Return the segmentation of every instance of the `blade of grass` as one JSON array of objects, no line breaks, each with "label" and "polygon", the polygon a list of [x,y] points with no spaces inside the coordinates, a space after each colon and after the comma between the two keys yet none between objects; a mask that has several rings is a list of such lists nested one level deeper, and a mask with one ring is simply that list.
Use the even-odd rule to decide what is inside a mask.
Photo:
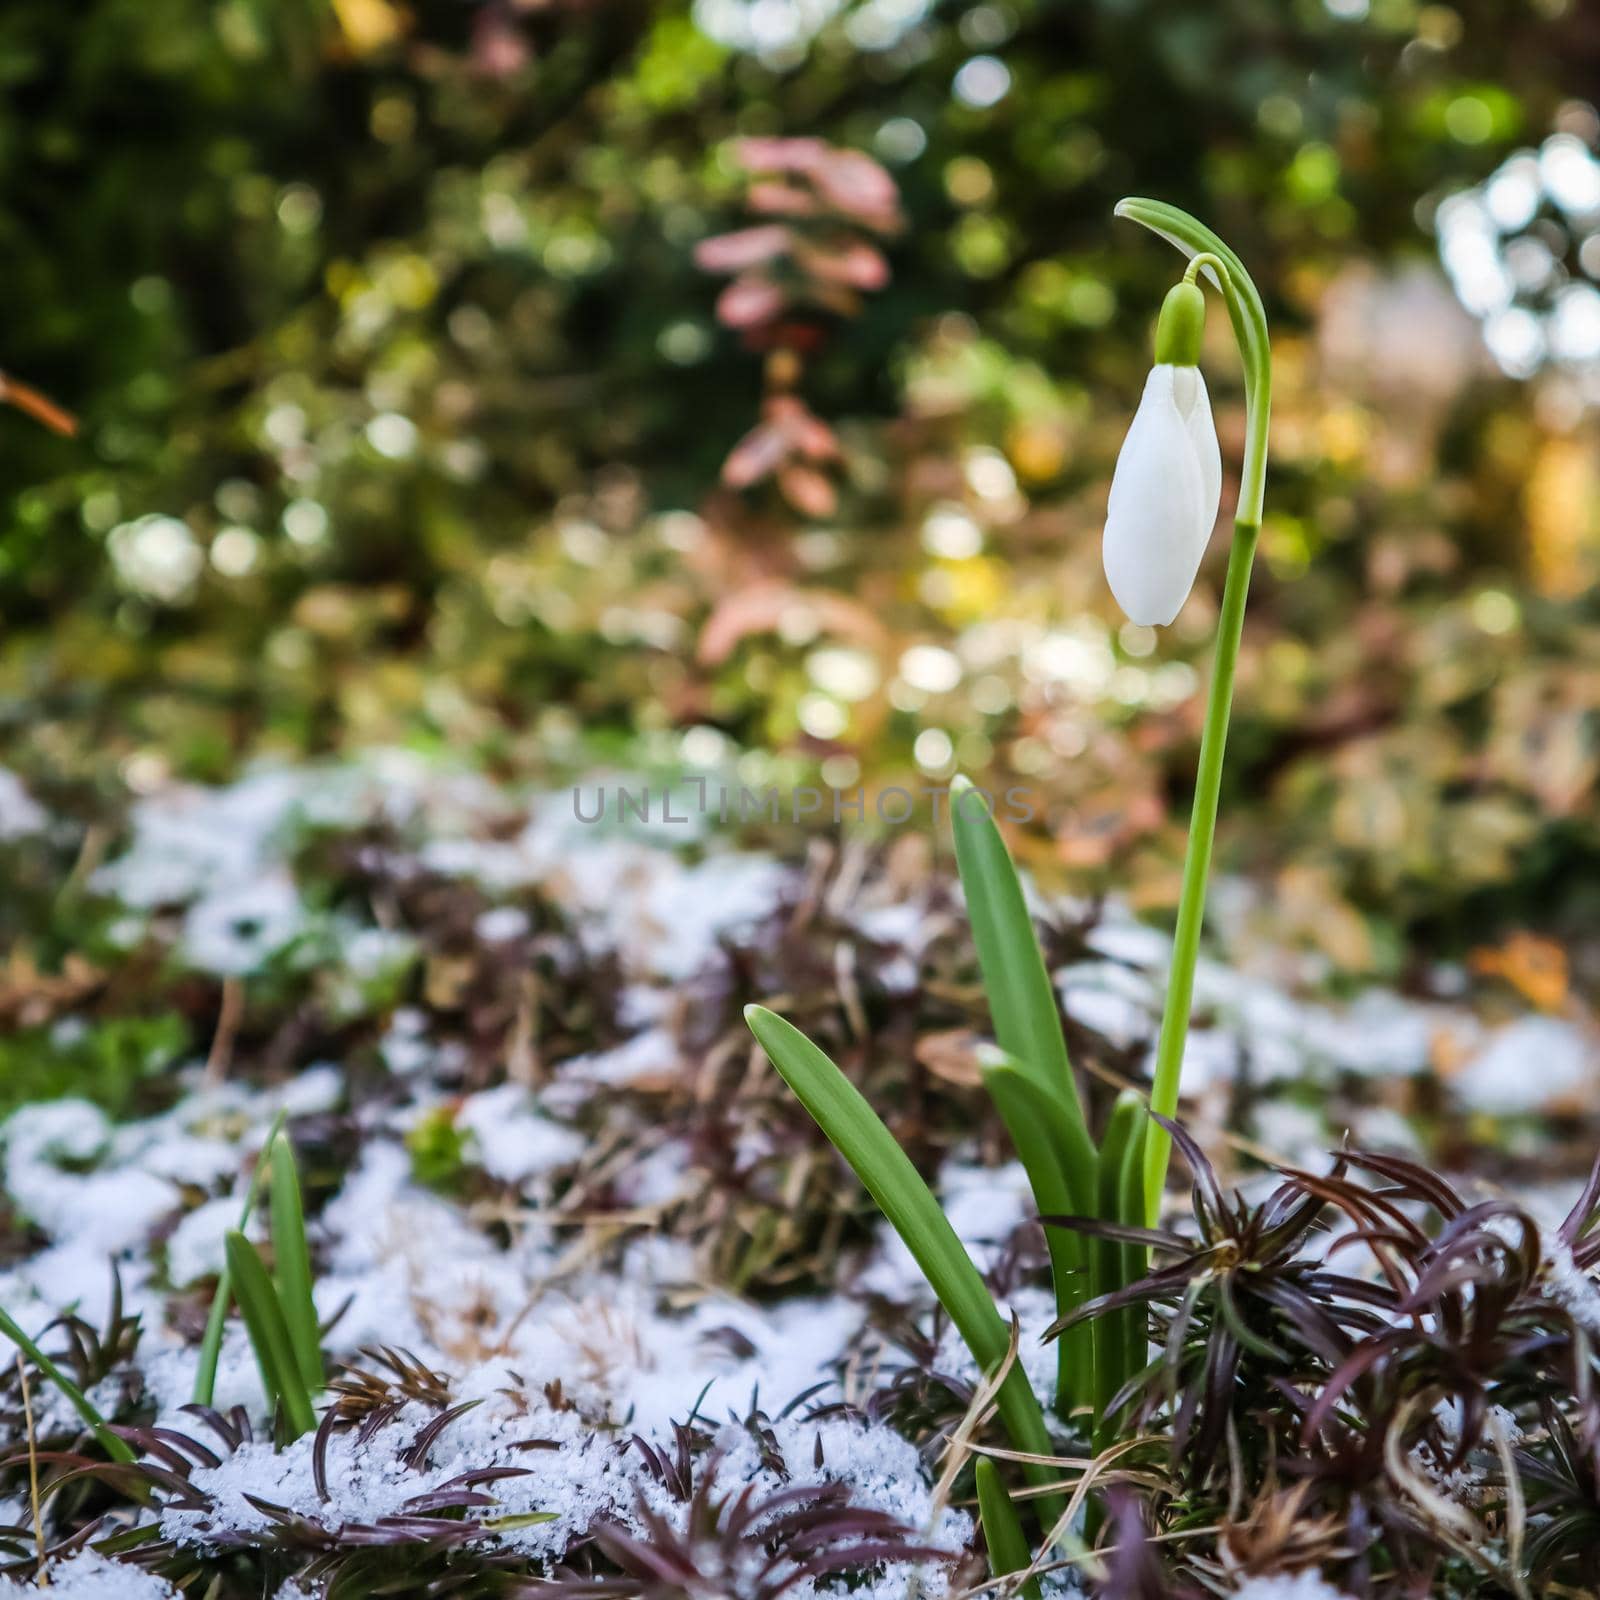
[{"label": "blade of grass", "polygon": [[[213,1403],[215,1379],[231,1296],[231,1280],[225,1264],[215,1288],[201,1345],[192,1398],[193,1403],[209,1407]],[[243,1202],[238,1229],[242,1233],[247,1226],[265,1180],[271,1149],[284,1124],[286,1114],[280,1111],[273,1122],[261,1151]]]},{"label": "blade of grass", "polygon": [[241,1313],[252,1343],[269,1403],[280,1401],[293,1438],[315,1429],[316,1418],[300,1374],[277,1295],[256,1248],[239,1232],[232,1231],[226,1235],[225,1254]]},{"label": "blade of grass", "polygon": [[[1097,1215],[1110,1222],[1123,1219],[1125,1169],[1137,1137],[1144,1111],[1137,1092],[1125,1089],[1116,1100],[1102,1140]],[[1100,1449],[1113,1440],[1102,1435],[1109,1431],[1108,1403],[1131,1372],[1127,1320],[1120,1310],[1101,1317],[1097,1343],[1096,1446]],[[1093,1240],[1093,1256],[1096,1294],[1111,1294],[1123,1285],[1123,1245],[1115,1240]]]},{"label": "blade of grass", "polygon": [[967,778],[958,775],[950,785],[950,807],[958,866],[996,1037],[1057,1108],[1057,1139],[1069,1156],[1065,1176],[1082,1209],[1089,1210],[1095,1190],[1095,1148],[1089,1136],[1062,1033],[1056,999],[1013,862],[986,803]]},{"label": "blade of grass", "polygon": [[[992,1460],[981,1455],[976,1461],[975,1470],[979,1509],[992,1573],[998,1579],[1028,1569],[1032,1563],[1030,1551],[1016,1510]],[[1037,1578],[1030,1578],[1021,1584],[1019,1592],[1029,1600],[1040,1600],[1040,1590]]]},{"label": "blade of grass", "polygon": [[[1027,1176],[1040,1215],[1086,1213],[1063,1173],[1067,1158],[1051,1138],[1053,1120],[1048,1099],[1019,1063],[999,1049],[989,1049],[980,1054],[980,1068],[987,1090],[1007,1128]],[[1084,1321],[1065,1331],[1058,1341],[1057,1411],[1067,1414],[1076,1406],[1094,1406],[1096,1398],[1094,1379],[1094,1324]],[[1085,1239],[1067,1229],[1052,1226],[1046,1230],[1058,1316],[1065,1316],[1090,1296],[1091,1278]]]},{"label": "blade of grass", "polygon": [[293,1148],[286,1134],[279,1133],[271,1145],[270,1207],[274,1262],[278,1297],[302,1381],[308,1395],[320,1392],[324,1380],[319,1327],[312,1292],[312,1274],[305,1228],[302,1194]]},{"label": "blade of grass", "polygon": [[[933,1196],[902,1149],[862,1095],[824,1053],[786,1020],[759,1006],[747,1006],[744,1013],[748,1025],[786,1083],[854,1171],[906,1245],[984,1373],[996,1371],[1008,1355],[1010,1340],[1006,1325],[978,1271]],[[997,1408],[1018,1450],[1048,1456],[1054,1449],[1040,1405],[1019,1362],[1013,1365],[997,1396]],[[1033,1462],[1026,1471],[1035,1484],[1054,1485],[1056,1478],[1049,1468]],[[1048,1523],[1060,1514],[1061,1498],[1053,1494],[1041,1497],[1041,1515]]]},{"label": "blade of grass", "polygon": [[0,1308],[0,1332],[21,1350],[34,1365],[64,1396],[113,1459],[127,1464],[136,1461],[137,1455],[126,1442],[110,1431],[108,1423],[82,1391],[41,1349],[38,1345],[4,1310]]}]

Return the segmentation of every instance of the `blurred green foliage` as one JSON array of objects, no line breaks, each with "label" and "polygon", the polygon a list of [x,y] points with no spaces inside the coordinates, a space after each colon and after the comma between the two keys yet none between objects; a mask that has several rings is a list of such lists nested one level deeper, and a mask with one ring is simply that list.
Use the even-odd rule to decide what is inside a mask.
[{"label": "blurred green foliage", "polygon": [[[1580,82],[1593,24],[1564,0],[1293,0],[843,3],[815,34],[753,52],[735,39],[747,5],[560,0],[86,0],[73,8],[23,0],[0,13],[0,216],[11,311],[0,365],[80,414],[76,440],[0,413],[0,699],[9,763],[37,784],[106,793],[173,773],[214,779],[248,756],[401,741],[540,776],[596,762],[736,761],[753,782],[818,772],[839,786],[970,768],[1034,785],[1054,802],[1033,863],[1087,889],[1115,884],[1152,909],[1171,904],[1209,629],[1209,587],[1161,640],[1120,626],[1098,579],[1097,532],[1110,465],[1147,365],[1149,324],[1174,263],[1110,219],[1122,193],[1158,194],[1205,216],[1253,264],[1281,340],[1270,520],[1239,695],[1229,858],[1275,883],[1279,928],[1354,971],[1394,965],[1406,933],[1527,912],[1596,852],[1592,578],[1600,536],[1593,422],[1495,374],[1431,264],[1430,207],[1548,129]],[[718,282],[694,266],[696,244],[747,219],[734,138],[809,135],[880,160],[898,185],[908,226],[887,246],[893,280],[850,317],[813,315],[800,390],[842,442],[839,509],[808,521],[763,484],[737,494],[719,485],[719,466],[755,421],[772,366],[714,318]],[[1219,317],[1212,344],[1225,454],[1237,455],[1237,398]]]},{"label": "blurred green foliage", "polygon": [[149,1098],[140,1091],[176,1064],[191,1044],[187,1023],[174,1013],[141,1017],[123,1017],[82,1024],[73,1019],[59,1020],[50,1026],[20,1029],[0,1039],[0,1118],[23,1105],[70,1095],[89,1100],[115,1117],[130,1115],[137,1105],[146,1110]]}]

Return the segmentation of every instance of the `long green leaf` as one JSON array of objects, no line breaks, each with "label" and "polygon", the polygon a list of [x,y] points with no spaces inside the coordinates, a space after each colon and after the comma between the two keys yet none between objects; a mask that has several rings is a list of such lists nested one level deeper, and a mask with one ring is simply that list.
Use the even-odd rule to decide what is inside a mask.
[{"label": "long green leaf", "polygon": [[1055,996],[1013,862],[986,803],[966,778],[959,776],[950,785],[950,805],[957,861],[997,1041],[1056,1106],[1057,1138],[1068,1153],[1066,1179],[1083,1211],[1090,1209],[1095,1189],[1095,1149],[1087,1130],[1062,1031]]},{"label": "long green leaf", "polygon": [[[994,1463],[989,1457],[982,1456],[977,1459],[975,1470],[979,1510],[992,1573],[998,1579],[1028,1569],[1032,1559],[1019,1517]],[[1019,1592],[1029,1600],[1041,1600],[1038,1578],[1030,1578],[1021,1585]]]},{"label": "long green leaf", "polygon": [[255,1353],[269,1404],[280,1401],[293,1439],[316,1427],[315,1415],[298,1368],[276,1291],[254,1246],[240,1232],[230,1230],[225,1239],[226,1260],[243,1319]]},{"label": "long green leaf", "polygon": [[[1123,1160],[1119,1188],[1119,1220],[1127,1226],[1146,1227],[1144,1176],[1145,1147],[1150,1127],[1148,1108],[1141,1099]],[[1126,1366],[1123,1382],[1144,1368],[1149,1351],[1148,1327],[1145,1307],[1135,1304],[1121,1311]],[[1122,1246],[1121,1280],[1124,1286],[1142,1277],[1148,1269],[1148,1250],[1142,1245],[1126,1242]]]},{"label": "long green leaf", "polygon": [[[1073,1191],[1064,1172],[1069,1160],[1052,1138],[1053,1106],[1045,1094],[1017,1062],[1000,1050],[985,1051],[979,1061],[984,1083],[1007,1128],[1029,1180],[1037,1210],[1041,1215],[1088,1214],[1089,1209]],[[1079,1406],[1093,1407],[1096,1402],[1094,1375],[1094,1324],[1083,1321],[1066,1330],[1058,1340],[1057,1410],[1066,1413]],[[1067,1228],[1051,1227],[1045,1229],[1058,1315],[1064,1317],[1092,1294],[1092,1282],[1085,1240]]]},{"label": "long green leaf", "polygon": [[[216,1374],[231,1295],[231,1280],[225,1264],[214,1292],[200,1348],[192,1399],[195,1404],[209,1406],[213,1404]],[[258,1158],[241,1210],[238,1231],[243,1232],[248,1224],[266,1176],[270,1152],[285,1120],[285,1113],[280,1111],[274,1120]]]},{"label": "long green leaf", "polygon": [[5,1310],[0,1310],[0,1332],[17,1345],[35,1366],[66,1398],[113,1459],[125,1463],[133,1463],[137,1458],[136,1454],[127,1443],[111,1431],[105,1419],[76,1384],[46,1355],[38,1345]]},{"label": "long green leaf", "polygon": [[[1115,1103],[1102,1140],[1098,1215],[1106,1221],[1123,1222],[1128,1167],[1137,1157],[1141,1142],[1139,1136],[1145,1113],[1139,1094],[1125,1089]],[[1099,1448],[1115,1440],[1108,1412],[1110,1400],[1134,1370],[1127,1316],[1119,1310],[1099,1318],[1096,1418],[1101,1433],[1096,1435]],[[1094,1254],[1097,1295],[1113,1293],[1125,1284],[1123,1244],[1113,1240],[1095,1240]],[[1142,1167],[1140,1171],[1139,1202],[1142,1206]]]},{"label": "long green leaf", "polygon": [[304,1220],[302,1194],[293,1149],[286,1134],[279,1134],[272,1144],[270,1201],[273,1250],[278,1297],[303,1384],[309,1395],[321,1391],[324,1377],[320,1343],[320,1330],[312,1293],[312,1274]]},{"label": "long green leaf", "polygon": [[[984,1373],[997,1372],[1009,1353],[1010,1333],[981,1276],[933,1196],[902,1149],[862,1095],[823,1052],[787,1021],[759,1005],[745,1008],[745,1020],[782,1077],[854,1171],[906,1245]],[[1017,1449],[1039,1455],[1053,1454],[1053,1445],[1042,1412],[1020,1363],[1012,1367],[997,1395],[997,1407]],[[1059,1495],[1040,1496],[1041,1515],[1049,1524],[1059,1517],[1063,1506]],[[1027,1474],[1036,1485],[1056,1482],[1050,1468],[1028,1463]]]}]

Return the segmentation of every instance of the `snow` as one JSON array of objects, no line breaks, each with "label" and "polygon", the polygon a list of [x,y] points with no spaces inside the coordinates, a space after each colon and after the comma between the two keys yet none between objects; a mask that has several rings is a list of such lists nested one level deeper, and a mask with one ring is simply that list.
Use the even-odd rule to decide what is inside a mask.
[{"label": "snow", "polygon": [[[981,1270],[993,1266],[1010,1237],[1025,1220],[1035,1214],[1026,1174],[1018,1161],[996,1170],[950,1161],[939,1176],[939,1195],[947,1218]],[[920,1297],[924,1280],[914,1258],[897,1233],[885,1223],[880,1226],[878,1249],[871,1266],[860,1275],[857,1286],[866,1291],[904,1304]]]},{"label": "snow", "polygon": [[1600,1336],[1600,1284],[1576,1264],[1571,1250],[1553,1229],[1542,1230],[1546,1269],[1544,1293],[1568,1310],[1577,1323],[1593,1335]]},{"label": "snow", "polygon": [[[23,1107],[0,1130],[5,1156],[4,1183],[19,1211],[61,1247],[69,1247],[73,1258],[98,1263],[95,1277],[107,1277],[103,1263],[140,1243],[156,1223],[179,1203],[178,1191],[170,1180],[138,1169],[80,1172],[68,1166],[91,1162],[110,1146],[113,1130],[101,1111],[84,1101],[65,1100]],[[57,1269],[46,1257],[47,1270]]]},{"label": "snow", "polygon": [[507,1183],[522,1184],[579,1160],[588,1143],[582,1134],[540,1115],[529,1092],[520,1085],[508,1084],[470,1096],[463,1101],[455,1119],[457,1128],[471,1135],[479,1165],[490,1175]]},{"label": "snow", "polygon": [[309,922],[292,879],[286,871],[276,871],[248,882],[227,884],[206,894],[191,906],[183,923],[182,956],[193,968],[225,976],[247,974],[260,969],[268,960],[307,930]]},{"label": "snow", "polygon": [[[470,1472],[503,1466],[518,1473],[491,1484],[494,1508],[479,1515],[510,1518],[552,1512],[552,1518],[499,1532],[495,1541],[541,1563],[552,1564],[598,1520],[637,1526],[640,1501],[681,1521],[681,1511],[657,1487],[627,1435],[607,1438],[575,1412],[553,1410],[529,1396],[518,1411],[497,1395],[449,1424],[436,1438],[420,1468],[402,1458],[434,1414],[415,1402],[359,1445],[351,1432],[334,1433],[326,1451],[326,1498],[318,1491],[312,1468],[313,1440],[307,1435],[281,1452],[264,1443],[246,1445],[218,1467],[194,1471],[193,1483],[212,1500],[209,1509],[168,1508],[161,1517],[163,1534],[204,1549],[228,1533],[265,1531],[270,1519],[246,1497],[269,1502],[331,1530],[401,1514],[410,1502]],[[953,1555],[971,1539],[971,1521],[963,1512],[934,1508],[927,1475],[913,1446],[887,1427],[838,1418],[814,1422],[787,1417],[771,1424],[772,1438],[789,1471],[786,1478],[764,1466],[749,1430],[731,1423],[718,1429],[712,1452],[719,1485],[755,1485],[761,1493],[838,1482],[850,1487],[854,1504],[895,1515]],[[557,1448],[520,1449],[531,1438]]]},{"label": "snow", "polygon": [[1124,1049],[1148,1038],[1159,1018],[1161,998],[1150,974],[1113,961],[1080,963],[1058,973],[1056,981],[1062,1005],[1071,1019],[1104,1035],[1113,1044]]},{"label": "snow", "polygon": [[1600,1074],[1600,1053],[1593,1038],[1571,1021],[1533,1014],[1509,1023],[1491,1035],[1485,1047],[1459,1073],[1454,1088],[1465,1103],[1478,1110],[1503,1115],[1532,1113],[1592,1099]]},{"label": "snow", "polygon": [[0,1579],[0,1600],[47,1594],[54,1600],[178,1600],[178,1591],[163,1579],[121,1562],[84,1550],[50,1564],[47,1570],[48,1588],[42,1588],[18,1580]]},{"label": "snow", "polygon": [[49,824],[48,814],[31,796],[19,778],[7,769],[0,767],[0,842],[8,843],[32,837],[44,832]]},{"label": "snow", "polygon": [[[358,1152],[311,1225],[316,1299],[332,1361],[371,1365],[363,1346],[401,1347],[446,1379],[455,1398],[479,1403],[444,1429],[421,1464],[401,1459],[434,1413],[413,1399],[359,1445],[348,1430],[330,1441],[326,1501],[312,1480],[310,1438],[279,1452],[258,1442],[194,1476],[213,1504],[163,1513],[165,1531],[198,1548],[265,1524],[249,1493],[331,1528],[387,1517],[461,1473],[504,1464],[524,1470],[492,1486],[498,1516],[552,1509],[557,1518],[493,1535],[533,1561],[553,1562],[600,1517],[629,1522],[642,1501],[674,1516],[629,1439],[665,1442],[696,1405],[727,1482],[780,1487],[740,1419],[760,1405],[796,1484],[837,1482],[956,1552],[973,1536],[967,1517],[933,1504],[927,1463],[889,1425],[782,1409],[820,1382],[817,1405],[839,1401],[850,1365],[876,1346],[870,1303],[881,1298],[925,1315],[931,1298],[911,1255],[888,1226],[840,1272],[836,1292],[753,1303],[719,1287],[695,1244],[647,1226],[649,1209],[694,1199],[703,1182],[694,1142],[668,1121],[654,1127],[641,1097],[697,1083],[701,1064],[681,1022],[695,978],[723,976],[722,942],[797,903],[802,879],[794,866],[704,841],[691,861],[650,836],[575,825],[566,794],[507,797],[476,781],[383,753],[340,768],[261,768],[226,789],[172,788],[136,805],[129,844],[93,881],[181,967],[248,981],[311,935],[337,1011],[362,1025],[392,1081],[352,1108],[339,1065],[315,1061],[275,1088],[205,1084],[198,1061],[181,1067],[173,1109],[120,1126],[83,1100],[27,1106],[0,1126],[0,1176],[15,1208],[44,1236],[44,1247],[0,1272],[0,1302],[33,1332],[68,1308],[96,1323],[107,1314],[115,1261],[129,1311],[142,1319],[141,1372],[165,1424],[187,1432],[196,1354],[172,1326],[170,1295],[215,1274],[263,1141],[279,1112],[354,1125]],[[362,926],[359,911],[315,912],[294,875],[295,851],[310,829],[384,826],[404,837],[372,848],[397,876],[425,870],[479,886],[488,902],[467,924],[483,946],[515,945],[536,925],[517,897],[552,900],[592,954],[616,960],[621,990],[613,1046],[546,1061],[539,1086],[466,1076],[465,1048],[422,1007],[366,1001],[360,986],[405,971],[422,946],[404,929]],[[1371,990],[1345,1005],[1307,999],[1281,980],[1209,958],[1201,966],[1183,1085],[1206,1112],[1244,1071],[1269,1088],[1432,1073],[1437,1058],[1467,1061],[1443,1086],[1463,1107],[1510,1115],[1594,1096],[1597,1054],[1577,1021],[1528,1015],[1488,1032],[1463,1000],[1448,1005]],[[1132,1059],[1153,1047],[1171,941],[1114,904],[1088,934],[1089,954],[1052,975],[1068,1015]],[[971,1146],[947,1158],[936,1184],[950,1222],[981,1268],[995,1266],[1034,1211],[1021,1165],[986,1166]],[[832,911],[886,956],[875,970],[885,988],[908,990],[930,941],[949,928],[919,893],[881,884]],[[492,1179],[467,1204],[419,1185],[404,1137],[422,1115],[444,1111],[466,1140],[466,1157]],[[1328,1138],[1315,1096],[1268,1094],[1254,1108],[1261,1141],[1309,1165]],[[630,1161],[607,1182],[616,1217],[566,1208],[563,1185],[625,1106]],[[52,1568],[53,1587],[69,1598],[171,1596],[168,1587],[131,1569],[82,1554]],[[1018,1357],[1040,1391],[1053,1383],[1057,1353],[1039,1337],[1055,1313],[1046,1289],[1024,1284],[1008,1297],[1023,1332]],[[265,1420],[255,1360],[236,1320],[224,1339],[215,1399]],[[1555,1240],[1547,1257],[1546,1291],[1600,1336],[1600,1290]],[[1316,1573],[1247,1580],[1243,1600],[1343,1600]],[[743,1169],[784,1153],[783,1130],[752,1119],[732,1136]],[[1358,1109],[1363,1140],[1406,1147],[1412,1132],[1392,1104]],[[49,820],[0,768],[0,838],[19,814],[34,829]],[[979,1374],[953,1329],[944,1327],[934,1366],[971,1383]],[[851,1589],[868,1600],[901,1600],[907,1575],[888,1572]],[[70,1424],[53,1389],[36,1396],[42,1422]],[[922,1589],[937,1598],[944,1580],[930,1568]]]},{"label": "snow", "polygon": [[651,1027],[612,1050],[573,1057],[561,1066],[560,1076],[564,1084],[573,1085],[622,1087],[676,1073],[680,1063],[679,1049],[671,1032],[664,1027]]},{"label": "snow", "polygon": [[1306,1571],[1291,1575],[1247,1578],[1242,1585],[1234,1591],[1235,1600],[1346,1600],[1344,1593],[1330,1585],[1315,1572]]}]

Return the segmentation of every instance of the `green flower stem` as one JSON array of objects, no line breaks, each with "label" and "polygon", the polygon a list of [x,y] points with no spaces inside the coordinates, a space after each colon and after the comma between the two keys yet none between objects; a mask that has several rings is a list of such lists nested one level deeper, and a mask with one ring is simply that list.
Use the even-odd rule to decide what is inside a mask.
[{"label": "green flower stem", "polygon": [[[1233,540],[1219,624],[1216,656],[1203,734],[1171,967],[1155,1066],[1150,1109],[1169,1117],[1176,1113],[1213,845],[1231,703],[1249,581],[1262,518],[1270,416],[1271,362],[1266,319],[1260,296],[1239,258],[1216,234],[1181,209],[1155,201],[1130,197],[1119,204],[1115,211],[1161,235],[1191,258],[1193,272],[1202,272],[1223,294],[1243,364],[1248,422]],[[1156,1222],[1170,1158],[1171,1136],[1152,1122],[1145,1141],[1144,1187],[1147,1221]]]},{"label": "green flower stem", "polygon": [[1206,250],[1192,257],[1184,275],[1183,282],[1187,284],[1194,284],[1200,271],[1204,268],[1212,270],[1214,282],[1215,275],[1226,271],[1226,263],[1219,257]]},{"label": "green flower stem", "polygon": [[[906,1245],[984,1374],[996,1372],[1009,1354],[1010,1333],[978,1271],[921,1176],[870,1105],[830,1058],[783,1017],[753,1004],[744,1010],[747,1024],[785,1082],[854,1171]],[[995,1402],[1016,1449],[1039,1457],[1053,1454],[1053,1446],[1042,1410],[1019,1362],[1010,1369]],[[1044,1493],[1038,1499],[1039,1515],[1046,1528],[1058,1520],[1065,1506],[1059,1493]],[[1054,1486],[1058,1477],[1048,1466],[1027,1462],[1023,1470],[1036,1487]]]}]

